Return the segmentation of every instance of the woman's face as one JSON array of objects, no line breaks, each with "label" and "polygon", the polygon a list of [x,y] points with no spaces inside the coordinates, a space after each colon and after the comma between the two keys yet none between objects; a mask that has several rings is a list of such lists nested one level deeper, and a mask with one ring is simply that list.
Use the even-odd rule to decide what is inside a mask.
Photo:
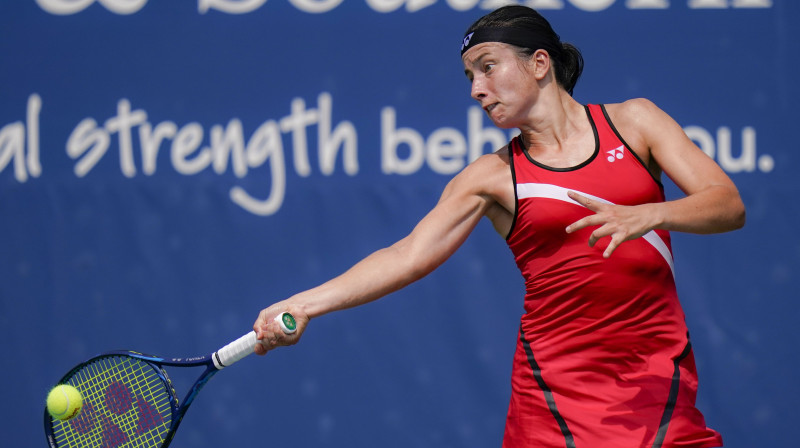
[{"label": "woman's face", "polygon": [[513,47],[504,43],[486,42],[471,48],[462,56],[465,72],[471,83],[471,97],[478,101],[483,109],[496,126],[503,128],[518,127],[525,122],[538,95],[538,86],[534,71],[534,62],[520,58]]}]

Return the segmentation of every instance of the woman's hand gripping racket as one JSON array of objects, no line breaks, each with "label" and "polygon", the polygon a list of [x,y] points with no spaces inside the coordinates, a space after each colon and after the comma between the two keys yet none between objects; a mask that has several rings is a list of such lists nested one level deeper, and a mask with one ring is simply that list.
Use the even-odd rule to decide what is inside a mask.
[{"label": "woman's hand gripping racket", "polygon": [[[113,351],[96,356],[76,366],[60,380],[58,384],[68,384],[78,389],[83,397],[82,409],[78,415],[67,421],[55,419],[45,410],[44,415],[45,433],[51,448],[106,447],[166,448],[170,443],[184,415],[198,393],[206,383],[215,373],[253,353],[253,349],[258,342],[256,332],[252,331],[208,355],[189,358],[161,358],[130,351]],[[180,404],[164,366],[183,367],[206,366],[205,371],[199,376]],[[284,333],[291,334],[298,328],[295,319],[290,313],[282,313],[275,318]]]}]

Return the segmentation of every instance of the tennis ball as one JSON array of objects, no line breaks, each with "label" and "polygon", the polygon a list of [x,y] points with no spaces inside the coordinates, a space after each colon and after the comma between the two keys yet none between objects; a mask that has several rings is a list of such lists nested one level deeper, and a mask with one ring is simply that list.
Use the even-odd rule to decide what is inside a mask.
[{"label": "tennis ball", "polygon": [[66,384],[61,384],[56,386],[49,392],[46,403],[47,410],[53,418],[66,421],[74,417],[80,412],[83,402],[83,398],[79,391],[74,387]]}]

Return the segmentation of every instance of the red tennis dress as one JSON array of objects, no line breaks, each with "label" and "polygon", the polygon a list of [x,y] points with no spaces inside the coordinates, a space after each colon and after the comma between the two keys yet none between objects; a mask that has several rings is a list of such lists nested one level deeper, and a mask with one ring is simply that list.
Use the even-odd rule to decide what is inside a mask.
[{"label": "red tennis dress", "polygon": [[581,165],[560,170],[537,163],[523,150],[517,137],[509,145],[512,172],[516,190],[516,214],[507,242],[525,279],[526,293],[512,376],[512,392],[504,438],[503,448],[535,447],[582,448],[694,447],[722,447],[721,435],[705,426],[704,418],[695,406],[697,375],[684,315],[676,293],[669,232],[657,230],[620,245],[608,260],[601,256],[610,238],[601,239],[594,247],[587,246],[591,227],[567,235],[565,227],[592,212],[566,196],[572,190],[598,201],[624,205],[664,202],[663,188],[615,130],[603,106],[585,106],[595,132],[596,148],[594,154]]}]

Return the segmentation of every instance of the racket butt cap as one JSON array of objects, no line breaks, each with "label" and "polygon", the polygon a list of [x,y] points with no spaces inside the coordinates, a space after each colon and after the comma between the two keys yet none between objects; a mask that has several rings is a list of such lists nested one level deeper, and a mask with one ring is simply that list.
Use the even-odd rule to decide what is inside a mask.
[{"label": "racket butt cap", "polygon": [[282,331],[286,334],[291,334],[295,333],[297,329],[296,320],[291,314],[287,312],[283,312],[276,316],[274,320],[278,323]]}]

